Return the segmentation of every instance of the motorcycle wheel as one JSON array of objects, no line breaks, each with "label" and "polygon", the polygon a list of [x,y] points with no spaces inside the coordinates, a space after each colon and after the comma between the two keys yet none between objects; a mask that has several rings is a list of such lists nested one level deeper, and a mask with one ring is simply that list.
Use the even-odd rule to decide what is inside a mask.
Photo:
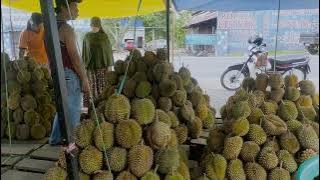
[{"label": "motorcycle wheel", "polygon": [[[239,71],[241,70],[231,69],[227,69],[222,75],[220,79],[221,85],[226,89],[232,91],[234,91],[238,90],[241,86],[242,81],[243,81],[246,76],[246,74],[242,72]],[[239,76],[238,78],[235,76]]]},{"label": "motorcycle wheel", "polygon": [[294,68],[286,71],[282,74],[283,76],[284,77],[288,75],[289,75],[293,74],[297,76],[299,81],[304,80],[306,80],[307,76],[307,73],[304,69],[300,68]]}]

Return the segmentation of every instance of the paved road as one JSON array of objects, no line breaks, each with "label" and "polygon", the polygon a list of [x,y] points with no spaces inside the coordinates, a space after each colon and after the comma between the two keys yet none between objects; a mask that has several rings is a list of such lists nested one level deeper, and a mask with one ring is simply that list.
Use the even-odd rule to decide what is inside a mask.
[{"label": "paved road", "polygon": [[[176,70],[183,65],[188,67],[192,74],[192,76],[196,78],[200,84],[201,88],[205,90],[209,94],[211,98],[211,102],[212,106],[218,110],[224,105],[227,100],[234,92],[226,90],[221,86],[220,81],[220,76],[225,70],[228,66],[242,62],[244,60],[243,57],[177,57],[174,59],[174,63]],[[313,80],[319,92],[319,56],[311,56],[310,66],[311,68],[311,72],[308,76],[308,79]]]}]

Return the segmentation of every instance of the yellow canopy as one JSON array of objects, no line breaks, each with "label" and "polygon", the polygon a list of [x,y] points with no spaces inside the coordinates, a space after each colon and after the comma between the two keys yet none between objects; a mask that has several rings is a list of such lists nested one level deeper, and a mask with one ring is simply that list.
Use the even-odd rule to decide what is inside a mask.
[{"label": "yellow canopy", "polygon": [[[122,17],[135,16],[137,11],[139,0],[83,0],[79,5],[79,18],[90,18],[96,16],[103,18],[118,18]],[[41,12],[40,4],[39,0],[1,0],[1,4],[10,7],[22,10],[29,12]],[[140,7],[139,15],[142,15],[151,13],[165,10],[165,5],[163,0],[142,0],[141,9]]]}]

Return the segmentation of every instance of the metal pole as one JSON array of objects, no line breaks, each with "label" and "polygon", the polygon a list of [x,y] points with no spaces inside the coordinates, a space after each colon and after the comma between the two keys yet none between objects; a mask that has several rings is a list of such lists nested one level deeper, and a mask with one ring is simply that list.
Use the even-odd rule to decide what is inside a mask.
[{"label": "metal pole", "polygon": [[[44,20],[45,38],[45,43],[50,64],[51,74],[53,79],[54,85],[56,105],[58,115],[60,122],[60,128],[62,132],[62,141],[64,145],[69,145],[72,141],[72,127],[71,122],[69,119],[68,103],[66,98],[63,98],[68,96],[67,91],[65,77],[64,68],[63,68],[61,51],[59,43],[59,37],[56,18],[54,12],[53,4],[52,0],[40,0],[41,8]],[[72,180],[78,180],[78,166],[77,157],[70,154],[66,152],[66,160],[67,164],[68,178]]]},{"label": "metal pole", "polygon": [[278,7],[277,22],[276,32],[275,47],[275,55],[274,60],[275,58],[274,65],[274,73],[276,70],[276,65],[277,53],[278,39],[279,24],[280,14],[280,0],[278,0]]},{"label": "metal pole", "polygon": [[167,56],[169,63],[170,61],[170,0],[166,0],[166,21],[167,35],[166,40],[167,38]]}]

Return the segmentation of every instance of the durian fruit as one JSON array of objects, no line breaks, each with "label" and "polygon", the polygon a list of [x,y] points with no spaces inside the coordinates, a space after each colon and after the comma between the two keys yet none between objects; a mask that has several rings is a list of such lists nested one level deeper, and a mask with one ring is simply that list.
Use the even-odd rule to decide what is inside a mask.
[{"label": "durian fruit", "polygon": [[312,100],[311,96],[307,95],[301,95],[297,101],[296,102],[298,109],[300,105],[301,106],[308,106],[306,107],[312,106]]},{"label": "durian fruit", "polygon": [[24,112],[24,122],[31,127],[36,124],[40,122],[40,116],[37,112],[33,110],[29,110],[29,111]]},{"label": "durian fruit", "polygon": [[298,100],[300,96],[300,92],[299,89],[298,89],[294,87],[286,87],[285,94],[285,99],[292,101],[296,101]]},{"label": "durian fruit", "polygon": [[280,165],[280,167],[278,167],[272,170],[271,171],[268,176],[268,179],[271,180],[291,180],[290,174],[287,170],[283,169]]},{"label": "durian fruit", "polygon": [[256,85],[255,86],[256,81],[251,77],[246,77],[242,82],[241,87],[247,91],[252,91],[254,90]]},{"label": "durian fruit", "polygon": [[191,105],[190,101],[186,101],[186,102],[180,109],[180,114],[183,120],[187,122],[191,122],[195,117],[195,113],[193,108],[192,107],[192,103]]},{"label": "durian fruit", "polygon": [[257,163],[253,162],[248,162],[247,164],[246,162],[244,169],[245,169],[246,177],[249,180],[266,180],[267,178],[267,173],[266,171],[262,166]]},{"label": "durian fruit", "polygon": [[317,93],[311,96],[312,98],[313,105],[315,108],[318,104],[319,106],[319,93]]},{"label": "durian fruit", "polygon": [[255,97],[256,103],[258,108],[260,108],[263,103],[265,99],[265,96],[264,92],[259,90],[255,90],[253,93],[253,94]]},{"label": "durian fruit", "polygon": [[21,108],[17,108],[17,109],[13,111],[12,116],[13,121],[18,124],[19,123],[21,123],[23,121],[24,117],[24,112]]},{"label": "durian fruit", "polygon": [[46,180],[67,180],[67,175],[68,177],[67,171],[60,167],[52,167],[48,169],[44,175],[43,179]]},{"label": "durian fruit", "polygon": [[170,98],[166,97],[160,97],[158,100],[158,108],[163,110],[163,111],[167,112],[171,110],[173,105],[172,106],[172,102]]},{"label": "durian fruit", "polygon": [[10,137],[10,135],[12,139],[14,139],[16,135],[16,130],[17,124],[13,123],[15,122],[10,121],[8,124],[7,122],[6,129],[5,133],[7,137]]},{"label": "durian fruit", "polygon": [[44,74],[41,68],[37,68],[33,69],[33,71],[31,75],[31,80],[37,81],[38,79],[38,81],[43,79],[44,78]]},{"label": "durian fruit", "polygon": [[159,121],[166,123],[170,128],[172,124],[171,123],[171,119],[167,114],[167,113],[160,109],[156,109],[155,112],[154,121],[158,120]]},{"label": "durian fruit", "polygon": [[74,134],[74,138],[76,145],[80,147],[80,148],[84,148],[92,144],[93,137],[93,133],[94,125],[93,127],[87,126],[88,125],[84,122],[82,122],[77,126],[75,128],[73,134]]},{"label": "durian fruit", "polygon": [[17,78],[17,80],[20,84],[27,83],[31,80],[31,73],[25,70],[20,70],[22,71],[18,71]]},{"label": "durian fruit", "polygon": [[240,154],[241,159],[247,162],[254,162],[258,155],[260,151],[260,146],[256,143],[253,141],[247,141],[243,143],[242,148]]},{"label": "durian fruit", "polygon": [[232,108],[232,116],[236,119],[240,118],[241,117],[246,118],[251,114],[251,110],[249,105],[247,101],[239,101],[241,102],[237,102]]},{"label": "durian fruit", "polygon": [[233,160],[231,160],[228,165],[227,170],[227,175],[230,180],[245,180],[246,178],[246,177],[243,165],[241,160],[237,159]]},{"label": "durian fruit", "polygon": [[168,174],[167,174],[165,178],[165,180],[184,180],[184,178],[180,173],[176,172],[172,172]]},{"label": "durian fruit", "polygon": [[18,124],[16,128],[16,138],[19,140],[27,140],[29,138],[30,134],[30,129],[28,125],[24,124]]},{"label": "durian fruit", "polygon": [[203,97],[201,92],[193,90],[190,94],[188,99],[189,99],[193,106],[196,107],[201,103],[204,101]]},{"label": "durian fruit", "polygon": [[276,114],[278,107],[277,103],[270,101],[266,101],[268,102],[264,102],[261,107],[261,109],[265,115],[274,114]]},{"label": "durian fruit", "polygon": [[259,145],[261,145],[266,142],[267,136],[267,135],[261,126],[254,124],[250,124],[249,131],[247,135],[246,135],[248,140],[251,141],[253,141]]},{"label": "durian fruit", "polygon": [[7,102],[8,106],[8,107],[10,110],[14,110],[18,108],[19,106],[19,104],[21,100],[21,96],[18,94],[11,94],[8,98]]},{"label": "durian fruit", "polygon": [[318,155],[318,153],[311,149],[307,149],[303,151],[298,154],[297,161],[298,162],[301,164],[302,163],[306,160],[307,160],[317,155]]},{"label": "durian fruit", "polygon": [[260,124],[260,122],[264,115],[261,109],[259,108],[255,108],[251,110],[251,114],[250,115],[247,119],[248,120],[250,124]]},{"label": "durian fruit", "polygon": [[269,77],[269,81],[268,81],[270,86],[271,86],[272,89],[279,89],[283,87],[285,82],[284,81],[284,80],[281,74],[277,73],[273,73],[275,74],[271,74]]},{"label": "durian fruit", "polygon": [[311,126],[312,126],[318,137],[319,137],[319,123],[312,121],[309,122]]},{"label": "durian fruit", "polygon": [[187,95],[185,91],[183,90],[177,90],[176,92],[175,90],[175,94],[172,97],[173,104],[176,106],[180,106],[179,107],[183,106],[187,98]]},{"label": "durian fruit", "polygon": [[82,151],[79,156],[79,161],[80,167],[84,173],[91,175],[92,174],[97,171],[101,169],[103,165],[103,156],[102,152],[101,152],[93,146],[89,146],[82,150]]},{"label": "durian fruit", "polygon": [[151,51],[146,51],[143,58],[146,63],[149,67],[151,67],[155,64],[157,63],[157,57],[155,53]]},{"label": "durian fruit", "polygon": [[226,137],[226,135],[221,127],[215,127],[211,129],[209,133],[209,137],[207,139],[207,144],[209,148],[212,152],[218,153],[222,152],[224,144],[224,141]]},{"label": "durian fruit", "polygon": [[236,159],[239,155],[241,151],[243,143],[243,139],[239,136],[235,136],[233,137],[229,137],[225,139],[224,145],[223,156],[228,160]]},{"label": "durian fruit", "polygon": [[[138,82],[147,81],[147,77],[145,72],[141,71],[137,71],[139,72],[136,72],[132,78],[134,81]],[[140,61],[139,64],[141,64]]]},{"label": "durian fruit", "polygon": [[128,79],[130,80],[126,80],[122,91],[125,96],[129,98],[133,98],[135,96],[135,92],[137,84],[137,82],[132,79]]},{"label": "durian fruit", "polygon": [[160,178],[158,174],[155,172],[158,170],[153,170],[155,171],[149,171],[146,173],[144,175],[141,179],[142,180],[160,180]]},{"label": "durian fruit", "polygon": [[161,96],[166,97],[170,97],[174,95],[175,95],[176,89],[177,91],[177,87],[175,83],[175,82],[169,79],[165,79],[161,81],[159,85],[160,92]]},{"label": "durian fruit", "polygon": [[214,153],[210,154],[212,156],[209,160],[207,164],[205,170],[206,168],[206,173],[210,180],[211,179],[224,180],[226,176],[227,165],[227,161],[226,160],[222,155],[218,154],[212,154]]},{"label": "durian fruit", "polygon": [[131,120],[121,121],[119,122],[116,127],[115,134],[116,140],[119,145],[124,148],[130,148],[136,145],[140,142],[142,135],[142,130],[140,125],[134,120],[130,119]]},{"label": "durian fruit", "polygon": [[141,99],[137,100],[134,100],[131,104],[131,114],[134,119],[140,124],[143,125],[152,123],[155,115],[155,107],[151,100],[147,99]]},{"label": "durian fruit", "polygon": [[302,123],[300,121],[296,120],[290,120],[286,122],[288,127],[288,131],[289,130],[292,132],[296,132],[302,125]]},{"label": "durian fruit", "polygon": [[186,163],[181,160],[181,157],[180,159],[179,166],[177,170],[177,174],[178,172],[183,178],[183,180],[189,180],[191,179],[190,175],[189,168]]},{"label": "durian fruit", "polygon": [[209,110],[206,118],[202,119],[203,128],[207,129],[211,129],[214,125],[215,123],[215,116],[213,112]]},{"label": "durian fruit", "polygon": [[[95,180],[113,180],[113,173],[112,175],[111,171],[101,171],[99,172],[95,174],[94,174],[92,179]],[[89,178],[90,180],[90,177]]]},{"label": "durian fruit", "polygon": [[107,153],[108,158],[110,167],[111,170],[115,172],[120,172],[126,167],[127,161],[127,153],[126,149],[118,147],[114,147],[110,149],[109,149]]},{"label": "durian fruit", "polygon": [[30,128],[30,135],[33,139],[37,140],[42,139],[46,136],[46,128],[42,125],[39,123],[38,123],[34,125]]},{"label": "durian fruit", "polygon": [[177,147],[178,145],[178,141],[177,136],[175,130],[171,129],[170,128],[171,134],[171,136],[169,141],[167,147],[172,148],[173,147]]},{"label": "durian fruit", "polygon": [[246,118],[242,117],[238,119],[232,123],[232,134],[236,136],[244,136],[248,133],[249,129],[249,122]]},{"label": "durian fruit", "polygon": [[155,160],[157,162],[155,163],[159,165],[158,171],[163,174],[167,174],[173,171],[176,171],[179,166],[179,152],[177,148],[168,148],[166,149],[161,149],[157,152]]},{"label": "durian fruit", "polygon": [[185,81],[186,79],[190,79],[191,77],[191,73],[188,68],[184,67],[182,67],[178,70],[180,71],[178,72],[181,78]]},{"label": "durian fruit", "polygon": [[117,176],[116,180],[137,180],[137,176],[136,178],[132,173],[129,172],[131,171],[123,171]]},{"label": "durian fruit", "polygon": [[130,115],[130,104],[128,100],[125,96],[121,95],[114,94],[110,97],[109,97],[106,103],[105,108],[105,116],[108,117],[108,121],[114,123],[126,120],[128,120]]},{"label": "durian fruit", "polygon": [[315,86],[312,81],[308,80],[303,80],[299,82],[300,91],[302,95],[309,95],[311,96],[315,94]]},{"label": "durian fruit", "polygon": [[169,77],[172,72],[171,65],[169,63],[165,62],[160,62],[162,63],[157,63],[153,68],[153,75],[154,79],[156,82],[160,82],[165,79],[169,78]]},{"label": "durian fruit", "polygon": [[167,61],[167,57],[168,59],[167,55],[168,53],[166,48],[158,48],[156,51],[156,55],[159,60],[162,61]]},{"label": "durian fruit", "polygon": [[298,120],[303,121],[312,121],[316,118],[317,114],[313,106],[309,106],[305,107],[306,106],[301,106],[299,107],[298,108]]},{"label": "durian fruit", "polygon": [[117,60],[114,65],[114,69],[117,74],[120,75],[124,74],[126,69],[125,62],[121,60]]},{"label": "durian fruit", "polygon": [[205,174],[201,176],[196,179],[197,180],[210,180]]},{"label": "durian fruit", "polygon": [[286,101],[281,102],[279,106],[278,113],[277,113],[281,119],[286,120],[284,121],[295,120],[298,116],[298,111],[296,107],[295,103],[294,103],[290,101],[284,100]]},{"label": "durian fruit", "polygon": [[280,135],[286,132],[287,130],[287,125],[282,119],[275,115],[270,114],[265,116],[264,117],[262,121],[262,126],[265,131],[268,135],[274,135],[272,136]]},{"label": "durian fruit", "polygon": [[104,151],[112,147],[114,143],[114,125],[110,123],[103,121],[105,122],[100,123],[100,125],[95,128],[94,133],[94,140],[96,148],[100,150],[100,151]]},{"label": "durian fruit", "polygon": [[280,149],[280,145],[277,139],[276,140],[276,136],[273,136],[271,139],[271,137],[267,139],[266,143],[263,145],[263,149],[270,149],[275,152],[278,152]]},{"label": "durian fruit", "polygon": [[201,120],[205,119],[208,115],[208,113],[209,109],[208,109],[206,104],[204,103],[202,103],[198,105],[195,109],[196,116],[200,118]]},{"label": "durian fruit", "polygon": [[174,129],[176,133],[178,141],[179,144],[183,144],[185,141],[186,143],[186,141],[188,137],[188,130],[187,126],[183,125],[185,124],[181,124],[176,127]]},{"label": "durian fruit", "polygon": [[263,73],[259,74],[257,74],[256,79],[255,85],[256,89],[261,91],[265,91],[268,85],[268,78],[269,78],[267,74]]},{"label": "durian fruit", "polygon": [[312,149],[318,152],[319,150],[319,139],[316,133],[311,125],[307,124],[303,124],[297,131],[297,136],[301,146],[306,149]]},{"label": "durian fruit", "polygon": [[170,111],[166,113],[168,114],[167,115],[170,117],[171,123],[171,127],[173,128],[177,127],[180,123],[178,118],[174,112]]},{"label": "durian fruit", "polygon": [[203,128],[202,121],[200,118],[196,117],[191,121],[187,123],[189,124],[186,125],[188,125],[189,131],[191,138],[192,138],[196,139],[200,137],[201,132]]},{"label": "durian fruit", "polygon": [[294,74],[290,74],[290,75],[285,76],[285,84],[286,88],[291,87],[295,87],[295,89],[298,85],[299,81],[298,77]]},{"label": "durian fruit", "polygon": [[147,132],[147,138],[149,143],[152,148],[157,149],[163,148],[167,146],[171,138],[171,134],[170,127],[165,123],[159,121],[155,121],[148,129]]},{"label": "durian fruit", "polygon": [[152,88],[151,84],[147,81],[142,81],[138,83],[136,88],[135,91],[135,95],[140,98],[144,98],[148,96],[151,92]]},{"label": "durian fruit", "polygon": [[116,85],[118,82],[118,76],[116,72],[112,71],[107,71],[105,76],[105,80],[106,84],[112,85]]},{"label": "durian fruit", "polygon": [[135,176],[140,177],[141,177],[147,172],[151,169],[153,162],[153,153],[152,149],[148,146],[141,144],[142,145],[137,145],[131,148],[128,155],[128,165],[131,173],[132,172]]},{"label": "durian fruit", "polygon": [[276,154],[272,149],[268,148],[263,148],[258,158],[258,160],[259,164],[267,170],[270,170],[278,166],[279,160]]},{"label": "durian fruit", "polygon": [[295,160],[293,155],[289,152],[285,150],[280,150],[277,154],[278,157],[280,162],[282,162],[282,167],[291,173],[295,172],[297,170],[298,166]]},{"label": "durian fruit", "polygon": [[299,151],[300,147],[299,141],[298,140],[294,134],[289,131],[286,133],[281,135],[280,138],[280,144],[281,148],[288,151],[292,154],[294,154]]},{"label": "durian fruit", "polygon": [[173,81],[174,81],[177,87],[177,90],[184,90],[184,88],[183,84],[182,79],[178,73],[175,73],[173,74],[168,78]]},{"label": "durian fruit", "polygon": [[282,88],[278,89],[272,89],[270,95],[270,100],[275,101],[277,103],[281,101],[284,96],[285,92],[286,91]]}]

